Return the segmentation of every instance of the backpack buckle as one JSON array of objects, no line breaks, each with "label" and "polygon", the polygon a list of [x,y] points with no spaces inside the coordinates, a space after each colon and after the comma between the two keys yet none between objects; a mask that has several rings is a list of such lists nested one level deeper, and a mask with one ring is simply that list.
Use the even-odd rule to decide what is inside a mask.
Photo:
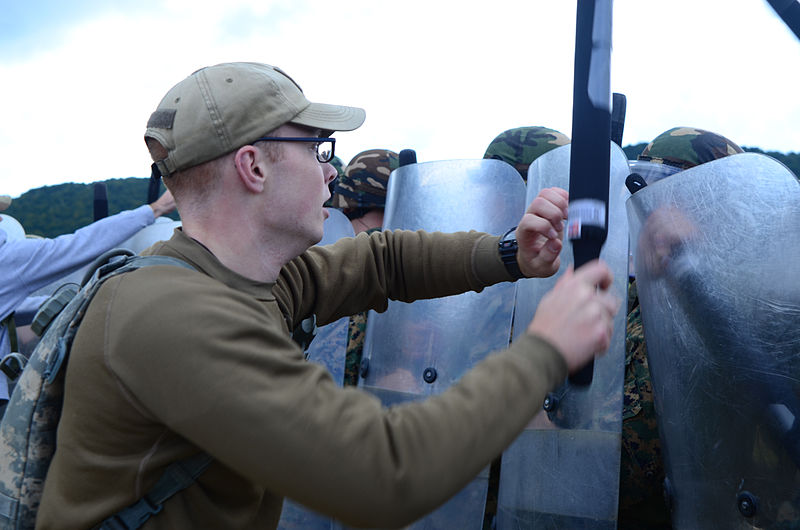
[{"label": "backpack buckle", "polygon": [[16,352],[13,352],[6,355],[0,362],[0,371],[7,376],[9,380],[14,381],[21,375],[28,361],[27,357],[20,353]]}]

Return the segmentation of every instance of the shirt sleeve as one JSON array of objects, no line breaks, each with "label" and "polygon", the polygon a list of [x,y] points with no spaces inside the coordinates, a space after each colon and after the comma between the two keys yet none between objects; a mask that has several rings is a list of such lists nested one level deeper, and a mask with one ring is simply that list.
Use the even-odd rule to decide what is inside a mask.
[{"label": "shirt sleeve", "polygon": [[[305,361],[299,348],[290,340],[278,309],[211,281],[191,281],[200,274],[161,269],[157,282],[135,282],[135,277],[143,273],[155,276],[155,271],[138,271],[121,276],[106,307],[110,314],[106,338],[108,367],[130,396],[135,396],[136,407],[193,443],[231,469],[276,494],[287,496],[352,525],[383,527],[409,523],[441,503],[464,486],[520,433],[540,407],[546,393],[566,377],[566,366],[560,354],[543,340],[525,335],[507,350],[489,356],[443,394],[421,402],[385,409],[378,399],[358,389],[338,387],[323,367]],[[170,307],[169,311],[152,312],[152,307]],[[129,303],[136,299],[147,303]]]},{"label": "shirt sleeve", "polygon": [[41,306],[49,297],[47,296],[30,296],[21,302],[14,311],[16,326],[30,325],[34,317]]},{"label": "shirt sleeve", "polygon": [[[99,255],[121,243],[143,228],[154,222],[154,213],[150,206],[144,205],[136,209],[119,213],[95,222],[74,232],[51,239],[25,239],[5,241],[0,248],[0,319],[7,317],[30,295],[43,287],[88,264]],[[7,331],[3,325],[0,329],[0,359],[10,352],[10,343]],[[7,399],[8,394],[4,377],[0,377],[0,400]]]},{"label": "shirt sleeve", "polygon": [[274,290],[275,296],[294,326],[313,312],[321,325],[342,317],[371,309],[381,312],[386,310],[389,299],[410,302],[415,300],[447,296],[468,291],[477,291],[499,282],[513,280],[504,267],[497,251],[498,237],[474,231],[449,234],[434,232],[398,230],[359,235],[355,238],[345,238],[329,247],[314,247],[284,267]]},{"label": "shirt sleeve", "polygon": [[79,229],[75,233],[62,235],[52,239],[25,239],[8,241],[1,247],[0,276],[4,280],[0,286],[0,316],[5,316],[11,312],[30,294],[56,280],[88,264],[99,255],[123,242],[143,228],[154,222],[153,210],[147,204],[136,209],[119,213],[100,220]]}]

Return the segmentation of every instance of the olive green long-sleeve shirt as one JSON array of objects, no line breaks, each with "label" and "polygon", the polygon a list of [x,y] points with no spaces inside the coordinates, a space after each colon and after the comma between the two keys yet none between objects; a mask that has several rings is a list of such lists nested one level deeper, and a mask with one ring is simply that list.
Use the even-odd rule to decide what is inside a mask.
[{"label": "olive green long-sleeve shirt", "polygon": [[290,329],[313,312],[322,324],[368,308],[383,311],[389,298],[406,301],[454,294],[510,280],[496,252],[497,238],[474,232],[452,235],[418,232],[383,232],[340,241],[332,247],[315,247],[285,266],[275,284],[254,282],[227,269],[210,252],[178,230],[172,240],[155,245],[150,252],[182,258],[198,271],[168,266],[147,267],[109,280],[97,294],[76,337],[67,370],[64,409],[59,427],[57,450],[46,481],[37,528],[89,528],[145,495],[170,463],[204,451],[216,459],[196,483],[167,501],[162,512],[147,522],[143,528],[275,528],[285,496],[355,526],[387,527],[408,524],[453,496],[513,440],[539,408],[546,393],[564,379],[567,366],[559,353],[543,340],[525,335],[507,350],[488,357],[442,395],[387,410],[375,397],[354,388],[339,388],[323,367],[304,361],[302,350],[290,339]]}]

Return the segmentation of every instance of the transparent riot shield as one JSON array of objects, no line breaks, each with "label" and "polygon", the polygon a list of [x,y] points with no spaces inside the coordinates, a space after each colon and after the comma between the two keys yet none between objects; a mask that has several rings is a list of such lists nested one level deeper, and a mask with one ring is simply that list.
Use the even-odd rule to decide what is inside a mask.
[{"label": "transparent riot shield", "polygon": [[[344,372],[348,335],[349,317],[344,317],[334,322],[317,328],[315,336],[306,353],[307,360],[321,364],[327,368],[336,382],[341,386],[344,379]],[[338,523],[325,516],[312,511],[289,499],[285,499],[278,527],[281,530],[330,530],[341,527]],[[324,224],[324,232],[323,239],[317,244],[322,245],[333,244],[341,238],[355,236],[354,231],[349,219],[339,210],[328,208],[329,215]]]},{"label": "transparent riot shield", "polygon": [[159,241],[165,241],[170,239],[173,235],[174,229],[181,226],[181,222],[173,220],[167,217],[158,217],[154,223],[142,229],[118,246],[122,248],[127,248],[138,254],[147,248]]},{"label": "transparent riot shield", "polygon": [[647,186],[632,196],[627,203],[643,323],[666,473],[666,488],[674,528],[800,528],[800,273],[800,184],[784,165],[762,154],[742,153],[700,165]]},{"label": "transparent riot shield", "polygon": [[[621,424],[625,351],[625,312],[621,309],[615,320],[611,346],[606,355],[595,360],[592,384],[584,387],[565,384],[545,400],[546,409],[537,415],[514,443],[503,453],[498,500],[497,529],[523,528],[594,529],[616,528],[618,502]],[[615,280],[611,290],[622,302],[627,294],[628,234],[624,203],[629,194],[623,182],[629,173],[627,158],[619,147],[612,142],[608,214],[608,235],[600,256],[613,270]],[[569,189],[570,144],[557,148],[536,159],[529,168],[527,202],[531,202],[541,188],[555,186]],[[565,241],[559,274],[547,279],[526,279],[518,281],[514,337],[524,333],[542,296],[553,287],[558,278],[573,261],[571,245]]]},{"label": "transparent riot shield", "polygon": [[[367,323],[360,386],[380,397],[385,405],[392,405],[441,393],[490,352],[507,347],[509,342],[515,289],[515,283],[505,283],[486,288],[482,293],[467,293],[440,299],[418,301],[411,304],[391,301],[385,313],[370,312]],[[405,165],[394,171],[389,182],[384,229],[419,229],[448,232],[473,229],[499,235],[518,223],[525,206],[525,183],[511,166],[496,160],[456,160]],[[435,512],[413,524],[411,528],[438,529],[481,529],[488,484],[488,467],[463,490]]]}]

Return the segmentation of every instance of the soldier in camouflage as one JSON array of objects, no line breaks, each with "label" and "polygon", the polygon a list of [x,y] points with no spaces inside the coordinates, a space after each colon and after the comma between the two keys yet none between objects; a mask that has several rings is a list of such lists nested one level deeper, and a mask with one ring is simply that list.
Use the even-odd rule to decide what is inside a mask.
[{"label": "soldier in camouflage", "polygon": [[[625,380],[623,415],[620,495],[618,520],[620,529],[670,529],[670,518],[663,494],[664,469],[656,419],[653,391],[647,359],[647,349],[645,341],[635,279],[631,279],[629,287],[626,341]],[[683,170],[730,155],[744,152],[739,146],[722,136],[705,130],[688,127],[676,127],[663,132],[647,145],[638,160],[667,165]]]},{"label": "soldier in camouflage", "polygon": [[[554,129],[541,126],[527,126],[509,129],[497,135],[486,148],[483,158],[500,160],[506,162],[517,170],[524,181],[527,182],[528,170],[531,163],[540,156],[557,147],[570,143],[569,137]],[[493,521],[497,508],[497,501],[501,461],[498,457],[491,464],[484,522],[483,528],[488,529],[493,527]]]},{"label": "soldier in camouflage", "polygon": [[[356,234],[363,232],[369,233],[380,230],[382,226],[387,187],[391,172],[399,167],[399,155],[395,152],[383,149],[370,149],[357,154],[349,163],[336,183],[335,189],[330,201],[332,207],[339,209],[350,219]],[[367,313],[361,313],[351,317],[349,327],[345,367],[344,384],[355,386],[358,382],[359,368],[361,361],[367,317]]]},{"label": "soldier in camouflage", "polygon": [[498,159],[510,164],[519,172],[523,180],[527,182],[528,167],[538,157],[554,148],[570,143],[570,138],[556,130],[540,126],[530,126],[528,127],[520,127],[507,130],[498,135],[489,145],[483,157],[485,159]]}]

